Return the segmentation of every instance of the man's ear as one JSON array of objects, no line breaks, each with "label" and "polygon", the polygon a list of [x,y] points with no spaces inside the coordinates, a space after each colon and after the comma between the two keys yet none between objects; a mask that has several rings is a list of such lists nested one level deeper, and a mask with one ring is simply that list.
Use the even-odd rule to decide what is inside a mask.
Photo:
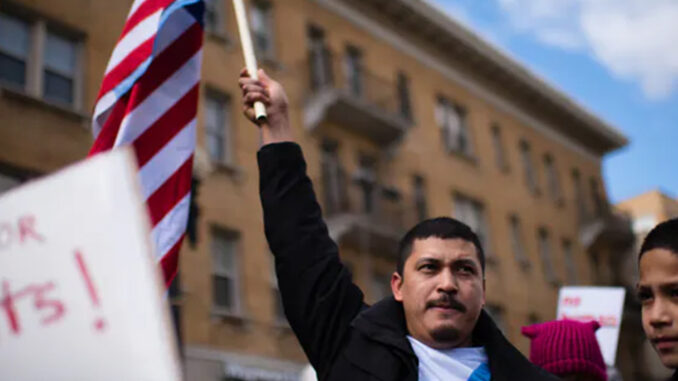
[{"label": "man's ear", "polygon": [[482,282],[482,289],[483,293],[482,303],[482,307],[485,307],[486,303],[486,281],[484,276],[483,275]]},{"label": "man's ear", "polygon": [[398,272],[394,272],[392,275],[391,280],[391,287],[393,295],[396,301],[402,302],[402,294],[401,289],[403,282],[403,278]]}]

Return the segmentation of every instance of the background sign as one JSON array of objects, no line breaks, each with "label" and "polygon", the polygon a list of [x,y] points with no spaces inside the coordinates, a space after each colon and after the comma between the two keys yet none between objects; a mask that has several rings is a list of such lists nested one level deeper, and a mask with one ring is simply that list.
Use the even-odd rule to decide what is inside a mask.
[{"label": "background sign", "polygon": [[152,259],[147,215],[139,195],[133,154],[128,150],[119,150],[97,156],[42,180],[31,183],[10,192],[0,198],[0,380],[179,380],[181,375],[175,345],[157,266]]},{"label": "background sign", "polygon": [[625,293],[625,288],[601,287],[564,287],[560,289],[557,313],[557,320],[566,319],[584,321],[598,321],[601,326],[596,334],[605,362],[608,366],[614,366],[620,330]]}]

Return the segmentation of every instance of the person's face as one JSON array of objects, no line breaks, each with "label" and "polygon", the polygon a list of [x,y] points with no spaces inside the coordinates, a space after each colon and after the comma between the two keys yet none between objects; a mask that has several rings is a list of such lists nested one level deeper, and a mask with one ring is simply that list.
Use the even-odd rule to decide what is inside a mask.
[{"label": "person's face", "polygon": [[481,266],[474,243],[460,239],[443,239],[431,237],[424,239],[418,239],[414,241],[411,254],[404,264],[402,277],[397,272],[392,275],[391,286],[395,299],[403,303],[409,335],[431,347],[441,349],[471,345],[471,334],[485,301],[485,284]]},{"label": "person's face", "polygon": [[678,254],[664,249],[654,249],[644,253],[640,261],[640,276],[637,288],[638,295],[642,305],[642,321],[644,330],[648,338],[660,357],[663,364],[670,368],[678,368]]}]

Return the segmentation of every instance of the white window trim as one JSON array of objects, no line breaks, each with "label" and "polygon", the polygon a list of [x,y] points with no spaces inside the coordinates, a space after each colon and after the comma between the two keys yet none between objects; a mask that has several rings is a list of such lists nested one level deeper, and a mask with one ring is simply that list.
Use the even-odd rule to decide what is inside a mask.
[{"label": "white window trim", "polygon": [[217,19],[213,27],[207,28],[206,26],[206,32],[220,37],[226,37],[226,16],[224,4],[224,0],[208,0],[205,2],[206,8],[208,3],[213,5],[215,7],[213,9]]},{"label": "white window trim", "polygon": [[577,284],[579,278],[575,259],[575,255],[574,242],[568,239],[562,239],[561,244],[566,270],[567,280],[569,284]]},{"label": "white window trim", "polygon": [[[230,234],[234,236],[227,238],[234,241],[233,269],[225,270],[217,269],[214,262],[212,263],[211,279],[214,283],[214,276],[231,279],[233,282],[232,296],[233,304],[232,308],[215,304],[214,295],[211,301],[213,315],[242,317],[243,313],[241,294],[240,273],[240,260],[239,256],[240,246],[240,242],[239,235],[220,228],[213,227],[211,233],[211,239],[214,240],[219,235],[223,235],[224,238]],[[215,254],[210,246],[212,261],[214,261]]]},{"label": "white window trim", "polygon": [[546,174],[547,183],[549,190],[549,194],[552,200],[558,203],[562,202],[563,196],[562,187],[557,167],[555,162],[555,158],[547,154],[544,157],[544,166]]},{"label": "white window trim", "polygon": [[[230,167],[235,166],[232,139],[233,135],[232,130],[233,126],[231,108],[231,100],[229,96],[217,90],[207,89],[205,96],[205,101],[203,105],[204,120],[203,124],[205,141],[205,148],[211,162],[215,164]],[[221,159],[217,159],[213,158],[209,149],[209,140],[212,131],[208,131],[207,120],[207,115],[208,111],[207,104],[207,100],[217,102],[223,106],[223,117],[221,129],[221,147],[223,154]]]},{"label": "white window trim", "polygon": [[[443,133],[448,134],[454,133],[454,139],[456,142],[453,147],[450,143],[450,136],[443,136],[443,141],[445,149],[448,153],[457,153],[470,158],[474,158],[475,152],[473,139],[470,128],[468,113],[465,108],[455,102],[444,96],[437,96],[435,114],[436,120]],[[456,127],[452,126],[450,115],[455,115]],[[465,148],[462,148],[460,142],[463,138],[466,143]]]},{"label": "white window trim", "polygon": [[528,256],[523,231],[522,223],[519,217],[515,214],[509,216],[509,228],[511,236],[511,247],[516,261],[525,269],[531,267],[531,263]]},{"label": "white window trim", "polygon": [[553,253],[554,255],[551,233],[544,227],[539,228],[537,233],[538,241],[538,249],[540,258],[542,262],[545,279],[551,284],[556,285],[559,283],[555,270],[553,259]]},{"label": "white window trim", "polygon": [[[483,251],[485,255],[486,262],[490,262],[496,259],[492,252],[491,232],[490,221],[487,209],[484,203],[476,199],[467,196],[463,194],[455,194],[453,197],[453,207],[452,216],[458,220],[468,225],[480,239],[483,246]],[[467,207],[474,215],[474,216],[478,221],[479,226],[475,227],[469,223],[464,221],[462,213]],[[478,232],[482,227],[482,232]]]},{"label": "white window trim", "polygon": [[[259,10],[263,10],[267,37],[269,41],[268,49],[265,51],[256,51],[261,55],[263,60],[274,60],[276,56],[276,46],[275,41],[276,39],[275,26],[273,14],[273,8],[274,6],[273,1],[265,0],[254,0],[251,5],[250,14],[250,23],[252,23],[252,18],[256,9]],[[255,32],[252,27],[251,33],[254,35]]]},{"label": "white window trim", "polygon": [[21,89],[11,85],[5,84],[0,84],[0,88],[5,87],[11,89],[18,89],[30,96],[46,103],[77,112],[83,112],[84,102],[84,62],[83,64],[84,46],[83,39],[71,36],[75,33],[60,33],[59,28],[54,28],[53,33],[69,39],[74,43],[75,51],[75,66],[73,76],[73,100],[72,104],[68,104],[45,99],[43,89],[45,64],[44,59],[44,51],[46,43],[47,34],[51,28],[48,25],[45,19],[38,16],[29,18],[16,16],[15,13],[7,12],[2,13],[12,18],[18,19],[28,24],[30,29],[29,47],[27,57],[25,58],[26,70],[25,87]]},{"label": "white window trim", "polygon": [[523,174],[525,183],[529,191],[534,194],[539,194],[540,191],[538,174],[533,159],[532,149],[530,144],[525,140],[520,140],[519,147],[523,169]]}]

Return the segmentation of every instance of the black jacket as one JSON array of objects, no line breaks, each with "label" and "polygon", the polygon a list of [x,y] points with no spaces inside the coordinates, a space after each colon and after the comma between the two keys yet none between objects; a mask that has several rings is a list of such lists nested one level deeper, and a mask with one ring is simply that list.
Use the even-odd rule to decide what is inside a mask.
[{"label": "black jacket", "polygon": [[[362,292],[352,281],[350,273],[340,262],[337,247],[330,237],[306,171],[306,166],[299,146],[293,143],[279,143],[263,146],[258,154],[260,173],[260,193],[263,209],[266,238],[275,257],[276,271],[286,316],[310,362],[317,372],[320,380],[343,381],[380,380],[418,380],[418,360],[406,337],[407,333],[402,305],[389,297],[370,307],[365,304]],[[483,310],[473,333],[474,343],[485,347],[493,380],[510,380],[521,381],[558,379],[528,362],[522,354],[507,341],[488,315]]]}]

